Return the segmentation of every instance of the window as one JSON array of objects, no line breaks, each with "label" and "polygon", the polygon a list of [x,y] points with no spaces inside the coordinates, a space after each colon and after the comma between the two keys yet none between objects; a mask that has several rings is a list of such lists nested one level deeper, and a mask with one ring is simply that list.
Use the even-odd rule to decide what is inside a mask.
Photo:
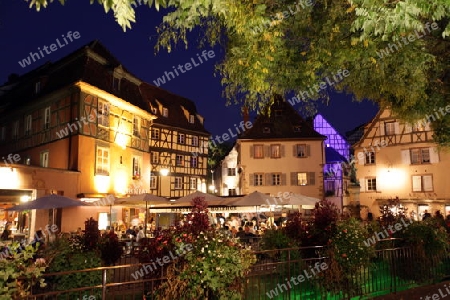
[{"label": "window", "polygon": [[151,153],[151,163],[154,164],[159,164],[159,154],[160,153],[153,151]]},{"label": "window", "polygon": [[49,151],[44,151],[40,153],[40,166],[43,167],[47,168],[48,167],[49,159]]},{"label": "window", "polygon": [[157,177],[153,175],[151,175],[150,180],[150,189],[157,189]]},{"label": "window", "polygon": [[39,81],[40,82],[36,82],[35,85],[35,94],[38,94],[40,92],[41,88],[41,82]]},{"label": "window", "polygon": [[190,115],[189,118],[189,123],[193,124],[195,120],[195,119],[194,115]]},{"label": "window", "polygon": [[192,146],[198,146],[198,137],[196,136],[192,136],[191,143]]},{"label": "window", "polygon": [[141,175],[141,158],[134,155],[133,160],[132,175],[133,179],[139,179]]},{"label": "window", "polygon": [[253,151],[254,153],[253,154],[254,158],[264,158],[264,149],[263,145],[254,145],[253,147]]},{"label": "window", "polygon": [[412,176],[412,188],[413,192],[429,192],[433,191],[433,179],[432,175],[414,175],[416,176]]},{"label": "window", "polygon": [[377,190],[376,183],[376,178],[368,178],[367,180],[366,178],[367,184],[367,191],[375,191]]},{"label": "window", "polygon": [[297,144],[294,151],[296,157],[305,157],[309,155],[308,150],[308,148],[306,144]]},{"label": "window", "polygon": [[291,185],[296,186],[302,186],[311,185],[315,185],[315,172],[295,172],[291,173]]},{"label": "window", "polygon": [[96,175],[104,175],[109,176],[110,166],[110,162],[109,149],[105,147],[101,147],[99,146],[97,147],[96,158]]},{"label": "window", "polygon": [[134,116],[133,121],[133,135],[137,137],[140,137],[140,118],[138,116]]},{"label": "window", "polygon": [[237,192],[235,188],[231,189],[228,189],[228,195],[231,196],[237,196]]},{"label": "window", "polygon": [[411,152],[411,164],[419,164],[430,163],[430,153],[429,148],[418,148],[416,149],[411,149],[410,154]]},{"label": "window", "polygon": [[175,177],[174,186],[175,189],[182,189],[182,177]]},{"label": "window", "polygon": [[329,181],[325,181],[325,193],[326,197],[328,194],[328,197],[335,196],[335,181],[333,180],[327,180]]},{"label": "window", "polygon": [[12,135],[13,139],[17,139],[19,136],[19,122],[18,120],[13,123],[13,128]]},{"label": "window", "polygon": [[386,122],[385,125],[385,135],[394,135],[395,133],[395,122]]},{"label": "window", "polygon": [[155,128],[152,128],[151,131],[151,139],[158,140],[159,140],[160,134],[160,133],[159,129]]},{"label": "window", "polygon": [[293,127],[294,132],[301,132],[301,126],[297,126],[299,125]]},{"label": "window", "polygon": [[276,186],[281,185],[281,174],[275,173],[273,174],[272,175],[272,185]]},{"label": "window", "polygon": [[162,112],[162,116],[164,117],[168,117],[168,112],[169,114],[168,108],[163,107]]},{"label": "window", "polygon": [[272,145],[270,146],[271,152],[271,158],[280,158],[281,156],[280,150],[281,146],[278,144],[276,145]]},{"label": "window", "polygon": [[193,190],[197,190],[197,178],[190,178],[190,189]]},{"label": "window", "polygon": [[263,133],[270,133],[271,132],[270,127],[266,126],[264,127],[263,128]]},{"label": "window", "polygon": [[176,155],[176,166],[183,166],[184,164],[184,159],[182,155]]},{"label": "window", "polygon": [[190,163],[191,168],[196,168],[198,165],[198,160],[197,156],[191,156]]},{"label": "window", "polygon": [[98,104],[98,124],[105,127],[109,127],[110,126],[109,121],[110,108],[109,103],[103,101],[99,101]]},{"label": "window", "polygon": [[0,139],[1,141],[5,141],[6,139],[6,127],[4,126],[1,127],[0,135]]},{"label": "window", "polygon": [[375,164],[375,152],[371,151],[370,151],[366,153],[365,158],[365,165],[374,164]]},{"label": "window", "polygon": [[48,107],[46,107],[44,113],[44,129],[48,129],[50,126],[50,119],[51,111],[50,106]]},{"label": "window", "polygon": [[31,133],[32,121],[32,117],[31,115],[27,115],[25,118],[24,122],[25,124],[25,132],[24,130],[25,135],[30,135]]},{"label": "window", "polygon": [[263,174],[254,174],[254,185],[257,186],[262,186],[263,184]]},{"label": "window", "polygon": [[178,144],[185,144],[185,134],[179,133],[178,132],[177,140]]},{"label": "window", "polygon": [[227,168],[227,172],[228,176],[236,176],[236,168]]},{"label": "window", "polygon": [[113,79],[113,90],[115,91],[119,91],[120,89],[120,79],[115,77]]}]

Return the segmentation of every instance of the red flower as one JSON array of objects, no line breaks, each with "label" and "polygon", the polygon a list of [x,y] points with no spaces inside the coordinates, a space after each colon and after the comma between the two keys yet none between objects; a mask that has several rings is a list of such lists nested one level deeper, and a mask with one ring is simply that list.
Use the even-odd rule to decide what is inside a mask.
[{"label": "red flower", "polygon": [[342,257],[345,258],[347,257],[347,254],[343,253],[345,254],[342,254]]}]

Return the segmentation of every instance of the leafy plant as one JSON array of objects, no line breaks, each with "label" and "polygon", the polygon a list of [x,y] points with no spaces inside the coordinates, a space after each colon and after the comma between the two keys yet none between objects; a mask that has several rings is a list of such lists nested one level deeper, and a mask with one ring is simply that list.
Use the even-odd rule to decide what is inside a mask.
[{"label": "leafy plant", "polygon": [[105,236],[100,238],[99,247],[100,252],[101,250],[101,257],[104,263],[104,264],[108,266],[113,265],[119,260],[123,253],[123,248],[121,244],[119,242],[118,237],[115,233],[111,232]]},{"label": "leafy plant", "polygon": [[36,281],[41,288],[46,286],[45,280],[41,278],[41,276],[45,269],[45,261],[41,259],[34,261],[33,257],[35,253],[35,249],[31,245],[23,246],[16,242],[14,242],[9,248],[3,247],[2,254],[6,254],[8,257],[0,257],[0,291],[1,299],[17,299],[29,295],[32,282],[36,283]]}]

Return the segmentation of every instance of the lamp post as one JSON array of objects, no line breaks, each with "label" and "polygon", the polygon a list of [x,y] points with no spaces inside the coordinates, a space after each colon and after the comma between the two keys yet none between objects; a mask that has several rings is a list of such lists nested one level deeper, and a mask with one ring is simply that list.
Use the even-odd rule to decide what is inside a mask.
[{"label": "lamp post", "polygon": [[214,170],[211,170],[212,182],[210,186],[209,187],[210,192],[213,194],[215,194],[216,190],[214,180]]}]

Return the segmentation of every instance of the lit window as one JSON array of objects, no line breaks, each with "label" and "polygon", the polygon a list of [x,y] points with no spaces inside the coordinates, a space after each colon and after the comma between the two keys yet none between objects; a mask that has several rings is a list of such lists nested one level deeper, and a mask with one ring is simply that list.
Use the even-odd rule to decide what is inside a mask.
[{"label": "lit window", "polygon": [[25,118],[25,135],[29,135],[31,134],[32,124],[32,117],[31,115],[27,115]]},{"label": "lit window", "polygon": [[159,140],[159,138],[160,134],[159,129],[153,128],[151,130],[151,139],[158,140]]},{"label": "lit window", "polygon": [[133,160],[132,175],[133,179],[139,179],[141,175],[141,158],[134,155]]},{"label": "lit window", "polygon": [[137,137],[140,137],[140,118],[138,116],[134,116],[133,121],[133,135]]},{"label": "lit window", "polygon": [[168,117],[168,113],[169,111],[167,110],[169,109],[164,107],[162,110],[162,116],[164,117]]},{"label": "lit window", "polygon": [[157,187],[157,177],[152,175],[150,178],[150,189],[156,189]]},{"label": "lit window", "polygon": [[51,111],[50,106],[48,107],[46,107],[44,113],[44,129],[48,129],[50,127],[50,123],[51,117],[50,119]]},{"label": "lit window", "polygon": [[159,164],[159,153],[157,152],[153,152],[155,151],[151,152],[151,163],[154,164]]},{"label": "lit window", "polygon": [[262,186],[263,184],[263,174],[254,174],[254,185],[257,186]]},{"label": "lit window", "polygon": [[307,177],[307,173],[303,172],[304,173],[297,173],[297,185],[307,185],[308,182]]},{"label": "lit window", "polygon": [[174,186],[175,189],[182,189],[182,177],[175,177]]},{"label": "lit window", "polygon": [[419,164],[430,163],[430,155],[429,148],[418,148],[416,149],[411,149],[411,164]]},{"label": "lit window", "polygon": [[43,167],[47,168],[49,163],[49,151],[44,151],[40,153],[40,166]]},{"label": "lit window", "polygon": [[198,158],[196,156],[192,156],[190,162],[190,164],[192,168],[196,168],[198,165]]},{"label": "lit window", "polygon": [[376,178],[369,178],[365,181],[367,181],[367,190],[370,191],[376,191],[377,189],[376,182]]},{"label": "lit window", "polygon": [[184,164],[184,157],[181,155],[176,155],[176,166],[183,166]]},{"label": "lit window", "polygon": [[385,135],[394,135],[395,133],[395,122],[386,122],[385,125]]},{"label": "lit window", "polygon": [[371,152],[367,152],[365,156],[365,164],[367,165],[371,164],[375,164],[375,152],[369,151]]},{"label": "lit window", "polygon": [[98,146],[97,148],[96,159],[96,175],[108,175],[109,177],[110,166],[110,162],[109,149],[107,148]]},{"label": "lit window", "polygon": [[236,168],[228,168],[228,176],[236,176]]},{"label": "lit window", "polygon": [[109,127],[110,126],[109,121],[110,108],[109,103],[103,101],[99,101],[98,104],[98,124],[105,127]]},{"label": "lit window", "polygon": [[253,148],[253,152],[254,158],[264,158],[264,150],[263,145],[254,145]]},{"label": "lit window", "polygon": [[303,144],[297,144],[295,147],[295,153],[296,157],[306,157],[308,155],[307,150],[307,145]]},{"label": "lit window", "polygon": [[280,158],[281,156],[280,150],[281,146],[279,145],[273,145],[269,146],[271,147],[271,158]]},{"label": "lit window", "polygon": [[424,176],[418,175],[414,175],[416,176],[412,176],[412,188],[413,192],[429,192],[433,191],[433,179],[432,175],[422,175]]},{"label": "lit window", "polygon": [[35,94],[38,94],[40,92],[41,88],[41,82],[36,82],[35,85]]},{"label": "lit window", "polygon": [[194,115],[190,115],[189,118],[189,123],[193,124],[195,120],[195,119]]},{"label": "lit window", "polygon": [[302,172],[294,173],[296,172],[292,173],[291,174],[291,184],[295,186],[295,185],[300,186],[311,185],[315,185],[315,172]]},{"label": "lit window", "polygon": [[178,144],[185,144],[185,135],[186,134],[178,133],[178,134],[177,138]]},{"label": "lit window", "polygon": [[192,136],[191,143],[192,146],[198,146],[198,137],[196,136]]},{"label": "lit window", "polygon": [[281,185],[281,174],[272,174],[272,185],[276,186]]},{"label": "lit window", "polygon": [[197,188],[197,179],[195,178],[190,178],[190,189],[192,190],[196,190]]}]

